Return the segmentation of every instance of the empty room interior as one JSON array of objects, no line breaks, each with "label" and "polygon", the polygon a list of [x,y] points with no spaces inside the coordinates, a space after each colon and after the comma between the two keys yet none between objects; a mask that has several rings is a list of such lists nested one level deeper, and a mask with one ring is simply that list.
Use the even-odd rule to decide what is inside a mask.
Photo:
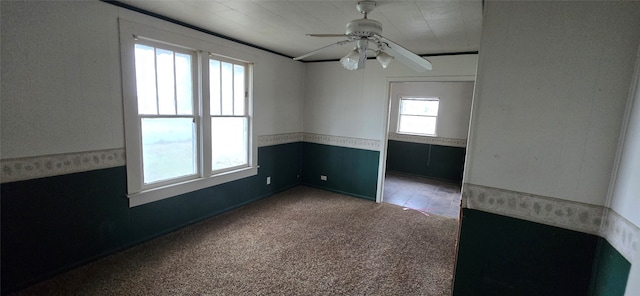
[{"label": "empty room interior", "polygon": [[[640,1],[199,1],[126,1],[1,1],[0,209],[2,294],[82,294],[391,295],[640,295],[640,29]],[[193,255],[178,253],[193,245]]]}]

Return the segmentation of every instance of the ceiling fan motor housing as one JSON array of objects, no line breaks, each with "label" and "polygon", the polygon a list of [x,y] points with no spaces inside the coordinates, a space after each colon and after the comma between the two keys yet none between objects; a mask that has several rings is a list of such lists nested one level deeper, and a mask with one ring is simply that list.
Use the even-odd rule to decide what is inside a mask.
[{"label": "ceiling fan motor housing", "polygon": [[346,29],[346,35],[349,35],[363,37],[371,37],[375,35],[382,35],[382,24],[376,20],[370,19],[358,19],[354,20],[347,24]]}]

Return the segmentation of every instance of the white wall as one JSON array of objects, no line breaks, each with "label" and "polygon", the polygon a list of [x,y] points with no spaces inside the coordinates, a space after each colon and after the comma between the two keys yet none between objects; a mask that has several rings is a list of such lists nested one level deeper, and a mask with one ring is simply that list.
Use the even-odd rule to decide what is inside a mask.
[{"label": "white wall", "polygon": [[467,139],[474,83],[473,81],[466,81],[464,82],[395,82],[391,83],[391,101],[389,121],[389,133],[397,133],[399,101],[402,96],[414,97],[435,97],[439,98],[439,108],[436,128],[437,137],[457,139]]},{"label": "white wall", "polygon": [[440,56],[427,58],[433,63],[433,70],[425,73],[418,73],[395,61],[386,69],[382,69],[376,60],[369,60],[364,70],[349,71],[345,69],[337,62],[307,63],[305,82],[304,132],[312,133],[384,141],[387,128],[386,124],[390,81],[434,81],[459,80],[462,76],[465,81],[476,74],[477,55],[461,55],[459,56]]},{"label": "white wall", "polygon": [[640,39],[640,2],[527,2],[487,1],[486,6],[469,140],[464,182],[604,206],[633,69],[633,62]]},{"label": "white wall", "polygon": [[237,52],[254,57],[254,107],[255,127],[257,135],[297,132],[302,132],[302,114],[305,67],[302,63],[246,46],[180,27],[168,26],[166,22],[105,3],[96,1],[1,1],[2,36],[1,141],[1,159],[119,148],[124,148],[124,135],[122,93],[118,28],[118,17],[209,40],[216,45],[215,51],[232,55]]},{"label": "white wall", "polygon": [[2,64],[1,109],[1,159],[10,158],[124,147],[123,122],[117,16],[118,9],[111,5],[93,2],[17,2],[1,1],[2,55],[0,59]]}]

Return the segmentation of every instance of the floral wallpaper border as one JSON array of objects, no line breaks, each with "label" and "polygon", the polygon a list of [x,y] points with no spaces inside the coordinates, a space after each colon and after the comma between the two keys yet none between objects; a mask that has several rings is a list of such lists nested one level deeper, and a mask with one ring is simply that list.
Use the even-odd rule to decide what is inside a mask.
[{"label": "floral wallpaper border", "polygon": [[[89,171],[126,165],[126,156],[124,148],[91,151],[40,156],[0,160],[0,183],[12,182]],[[296,132],[270,135],[258,136],[258,143],[259,147],[306,141],[315,143],[371,150],[380,150],[380,141],[315,134]]]},{"label": "floral wallpaper border", "polygon": [[627,260],[632,261],[635,251],[640,245],[640,229],[620,216],[614,211],[606,207],[565,200],[508,190],[467,183],[465,183],[462,190],[463,198],[462,203],[464,208],[479,210],[529,221],[597,235],[607,239]]},{"label": "floral wallpaper border", "polygon": [[124,147],[117,149],[112,149],[82,152],[20,158],[12,159],[0,160],[1,168],[0,183],[4,183],[67,174],[114,167],[126,165],[126,159]]},{"label": "floral wallpaper border", "polygon": [[361,149],[365,150],[369,150],[380,151],[381,147],[381,141],[377,140],[344,137],[327,135],[316,134],[310,133],[304,133],[304,141],[313,143],[330,145]]},{"label": "floral wallpaper border", "polygon": [[636,252],[640,246],[640,229],[635,225],[624,218],[612,209],[606,208],[604,222],[601,229],[601,236],[605,238],[613,246],[629,261],[633,263],[634,255],[638,253]]},{"label": "floral wallpaper border", "polygon": [[425,144],[431,144],[447,146],[460,147],[465,148],[467,144],[467,140],[465,139],[444,138],[440,137],[433,137],[412,135],[393,133],[389,133],[389,140],[409,142]]},{"label": "floral wallpaper border", "polygon": [[258,136],[258,145],[259,147],[276,145],[303,141],[304,137],[304,133],[298,132],[294,133],[289,133],[269,135]]}]

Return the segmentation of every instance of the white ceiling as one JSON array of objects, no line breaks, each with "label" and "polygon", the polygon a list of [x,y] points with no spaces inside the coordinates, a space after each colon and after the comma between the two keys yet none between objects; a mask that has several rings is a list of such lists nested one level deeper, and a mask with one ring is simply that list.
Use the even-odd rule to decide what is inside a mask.
[{"label": "white ceiling", "polygon": [[[297,0],[212,0],[208,1],[180,0],[164,1],[120,0],[121,3],[157,14],[291,57],[298,56],[346,38],[322,38],[305,36],[309,33],[324,33],[343,34],[348,21],[364,17],[356,9],[356,1],[337,0],[327,1]],[[383,27],[382,35],[416,53],[422,55],[478,51],[482,24],[482,0],[405,1],[396,0],[392,1],[376,1],[377,7],[369,14],[369,18],[381,22]],[[345,55],[354,45],[349,44],[334,47],[305,59],[305,61],[338,59]]]}]

